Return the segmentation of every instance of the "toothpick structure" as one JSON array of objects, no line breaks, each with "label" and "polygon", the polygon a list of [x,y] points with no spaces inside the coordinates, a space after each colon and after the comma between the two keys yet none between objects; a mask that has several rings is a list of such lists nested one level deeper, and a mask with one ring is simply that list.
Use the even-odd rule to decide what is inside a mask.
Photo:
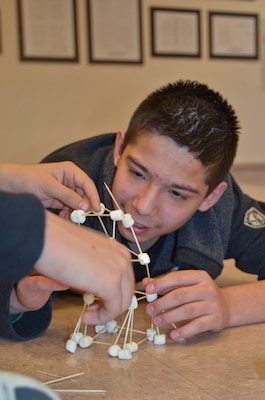
[{"label": "toothpick structure", "polygon": [[[122,324],[119,328],[115,320],[109,322],[105,325],[95,326],[96,335],[93,337],[87,336],[86,331],[87,327],[84,328],[84,332],[81,332],[82,318],[84,313],[90,305],[84,300],[84,305],[74,330],[66,344],[66,350],[74,354],[78,345],[83,348],[88,347],[93,343],[103,343],[96,341],[97,336],[106,333],[113,334],[117,333],[117,336],[113,344],[109,345],[107,352],[112,357],[117,357],[120,359],[132,359],[132,353],[137,351],[139,346],[143,341],[147,340],[160,345],[166,343],[166,335],[159,332],[159,328],[154,326],[153,322],[151,322],[151,327],[144,332],[134,330],[134,317],[135,311],[138,307],[138,301],[145,299],[149,302],[153,301],[157,298],[157,294],[148,294],[144,292],[134,291],[140,297],[136,298],[135,294],[132,298],[132,302],[124,319]],[[148,253],[143,253],[139,242],[133,228],[134,221],[131,215],[123,212],[107,184],[105,182],[105,187],[111,198],[116,209],[112,210],[107,209],[101,202],[101,208],[100,212],[96,213],[92,211],[86,212],[79,210],[74,210],[71,215],[72,222],[79,224],[83,224],[87,217],[93,216],[98,218],[103,230],[107,237],[110,237],[103,222],[103,217],[108,217],[113,221],[112,232],[112,238],[115,239],[117,222],[119,221],[127,228],[131,230],[138,252],[130,251],[133,257],[132,262],[138,262],[145,267],[148,279],[150,279],[150,274],[149,267],[150,259]],[[138,342],[133,341],[133,335],[135,332],[143,334],[145,337]],[[124,336],[122,344],[120,340],[123,332]]]}]

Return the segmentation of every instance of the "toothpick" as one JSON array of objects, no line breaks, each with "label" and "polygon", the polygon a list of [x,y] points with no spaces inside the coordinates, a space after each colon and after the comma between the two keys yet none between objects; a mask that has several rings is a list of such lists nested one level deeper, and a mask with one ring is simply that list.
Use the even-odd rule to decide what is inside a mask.
[{"label": "toothpick", "polygon": [[125,334],[123,347],[125,347],[126,342],[127,344],[127,339],[129,331],[131,325],[131,321],[133,313],[134,310],[129,310],[129,316],[127,325]]},{"label": "toothpick", "polygon": [[82,318],[87,306],[88,305],[84,304],[83,307],[81,314],[78,320],[72,335],[71,338],[73,338],[75,334],[76,333],[78,332],[82,323]]},{"label": "toothpick", "polygon": [[142,291],[135,290],[135,292],[134,290],[135,294],[146,295],[146,293]]},{"label": "toothpick", "polygon": [[58,378],[61,376],[54,374],[38,370],[36,370],[36,372],[41,374],[54,377]]},{"label": "toothpick", "polygon": [[143,342],[147,340],[147,337],[145,337],[137,343],[138,346],[143,343]]},{"label": "toothpick", "polygon": [[[108,192],[114,203],[118,209],[121,209],[118,203],[115,198],[110,189],[106,183],[105,181],[104,184]],[[141,252],[142,254],[142,250],[141,248],[138,240],[134,230],[133,227],[130,227],[132,233],[137,247],[140,254]],[[151,278],[149,268],[150,267],[146,264],[145,264],[147,276],[149,280]]]},{"label": "toothpick", "polygon": [[110,189],[106,183],[105,181],[104,184],[108,192],[114,203],[118,209],[121,209],[118,203],[115,198]]},{"label": "toothpick", "polygon": [[141,297],[140,297],[136,300],[138,300],[138,302],[146,298],[146,295],[145,295]]},{"label": "toothpick", "polygon": [[113,227],[112,238],[115,239],[116,229],[116,221],[113,221]]},{"label": "toothpick", "polygon": [[84,374],[84,372],[80,372],[82,373],[79,373],[71,375],[64,377],[58,378],[44,383],[44,385],[47,385],[58,382],[70,379]]},{"label": "toothpick", "polygon": [[130,312],[128,311],[126,316],[121,327],[118,335],[114,343],[115,346],[117,344],[119,339],[121,335],[121,333],[124,327],[129,316]]},{"label": "toothpick", "polygon": [[101,215],[98,215],[98,219],[103,230],[106,236],[109,237],[109,235],[105,226],[101,218]]},{"label": "toothpick", "polygon": [[99,390],[81,389],[54,389],[53,391],[57,392],[66,393],[76,393],[93,394],[99,394],[106,393],[106,390]]}]

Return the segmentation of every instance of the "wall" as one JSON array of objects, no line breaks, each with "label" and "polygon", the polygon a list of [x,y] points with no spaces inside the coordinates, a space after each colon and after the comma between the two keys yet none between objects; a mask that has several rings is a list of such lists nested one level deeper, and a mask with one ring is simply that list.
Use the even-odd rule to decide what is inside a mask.
[{"label": "wall", "polygon": [[[78,32],[80,60],[76,64],[58,63],[20,62],[18,54],[17,10],[15,0],[0,0],[1,18],[2,52],[0,56],[0,107],[1,137],[0,160],[12,162],[37,162],[48,153],[58,147],[73,141],[98,134],[127,128],[127,122],[138,103],[150,92],[164,84],[180,78],[203,81],[224,95],[235,108],[242,126],[242,134],[236,163],[264,163],[265,136],[264,132],[265,118],[265,92],[262,81],[262,61],[214,60],[208,58],[208,25],[207,14],[208,10],[259,13],[261,22],[265,14],[265,0],[142,0],[143,12],[144,65],[93,65],[88,63],[87,40],[86,0],[77,0],[78,10]],[[201,59],[176,58],[154,58],[150,56],[150,37],[149,10],[151,6],[198,8],[202,11],[202,55]]]}]

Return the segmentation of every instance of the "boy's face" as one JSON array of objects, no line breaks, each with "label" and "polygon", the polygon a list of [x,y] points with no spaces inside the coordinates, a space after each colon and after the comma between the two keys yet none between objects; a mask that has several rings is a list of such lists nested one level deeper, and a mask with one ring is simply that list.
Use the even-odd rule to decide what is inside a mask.
[{"label": "boy's face", "polygon": [[[124,133],[118,132],[116,138],[114,153],[114,162],[117,169],[113,181],[112,192],[119,205],[126,213],[130,213],[134,220],[134,231],[140,243],[145,243],[144,249],[148,248],[161,236],[177,230],[187,222],[197,210],[205,211],[215,204],[225,189],[225,182],[220,186],[220,190],[207,195],[208,191],[208,186],[205,181],[206,168],[185,149],[177,146],[170,138],[148,133],[140,135],[135,143],[127,145],[122,154],[121,149]],[[134,242],[131,231],[119,223],[119,233],[130,242]]]}]

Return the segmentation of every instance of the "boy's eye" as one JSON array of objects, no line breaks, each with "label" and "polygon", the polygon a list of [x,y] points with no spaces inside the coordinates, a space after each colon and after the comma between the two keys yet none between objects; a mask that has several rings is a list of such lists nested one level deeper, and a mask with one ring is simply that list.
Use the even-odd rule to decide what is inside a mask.
[{"label": "boy's eye", "polygon": [[141,172],[134,170],[131,169],[130,172],[135,176],[139,178],[143,177],[143,174]]},{"label": "boy's eye", "polygon": [[186,198],[182,195],[184,194],[182,194],[177,191],[174,190],[170,191],[170,192],[174,198],[180,199],[184,199]]}]

